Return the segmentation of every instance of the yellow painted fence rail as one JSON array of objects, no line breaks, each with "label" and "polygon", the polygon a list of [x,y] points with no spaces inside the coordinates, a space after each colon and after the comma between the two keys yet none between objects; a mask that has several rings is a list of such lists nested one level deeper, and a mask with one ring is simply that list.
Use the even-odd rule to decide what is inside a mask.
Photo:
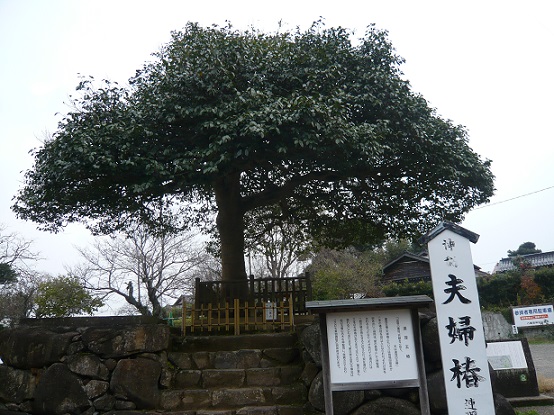
[{"label": "yellow painted fence rail", "polygon": [[293,299],[291,295],[286,301],[257,303],[235,299],[231,302],[202,304],[197,307],[193,304],[183,303],[182,335],[190,334],[220,333],[233,333],[237,336],[242,332],[294,329],[294,316]]}]

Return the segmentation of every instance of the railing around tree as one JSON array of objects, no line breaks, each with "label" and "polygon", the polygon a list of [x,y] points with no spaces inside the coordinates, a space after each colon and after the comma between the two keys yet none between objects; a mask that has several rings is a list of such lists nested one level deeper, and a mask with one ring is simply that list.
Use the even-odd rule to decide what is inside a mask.
[{"label": "railing around tree", "polygon": [[252,276],[246,281],[201,281],[197,278],[195,284],[195,299],[194,304],[183,304],[183,333],[208,332],[222,331],[226,332],[233,331],[238,334],[242,331],[294,328],[295,317],[310,314],[306,308],[306,301],[310,301],[312,297],[310,274],[306,273],[297,277],[289,278],[264,278],[256,279]]}]

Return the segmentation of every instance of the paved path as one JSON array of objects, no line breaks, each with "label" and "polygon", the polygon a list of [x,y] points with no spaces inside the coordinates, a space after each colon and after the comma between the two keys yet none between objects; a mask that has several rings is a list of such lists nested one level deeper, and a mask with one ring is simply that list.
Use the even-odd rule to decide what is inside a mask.
[{"label": "paved path", "polygon": [[531,353],[537,374],[543,375],[545,377],[554,379],[554,343],[546,343],[542,344],[530,344]]}]

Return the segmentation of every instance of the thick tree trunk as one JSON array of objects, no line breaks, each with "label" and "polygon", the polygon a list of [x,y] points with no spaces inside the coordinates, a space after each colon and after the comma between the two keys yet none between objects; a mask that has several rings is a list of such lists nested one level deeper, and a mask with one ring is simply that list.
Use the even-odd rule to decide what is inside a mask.
[{"label": "thick tree trunk", "polygon": [[240,173],[231,174],[220,180],[214,185],[216,201],[218,207],[217,226],[219,232],[221,245],[222,276],[222,280],[226,282],[242,281],[247,282],[247,277],[244,256],[244,214],[240,192]]}]

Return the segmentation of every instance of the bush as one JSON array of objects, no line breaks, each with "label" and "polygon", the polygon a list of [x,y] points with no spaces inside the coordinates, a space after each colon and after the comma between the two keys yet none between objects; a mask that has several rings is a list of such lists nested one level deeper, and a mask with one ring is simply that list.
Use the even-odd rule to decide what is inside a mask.
[{"label": "bush", "polygon": [[540,287],[544,296],[545,300],[549,302],[554,300],[554,268],[543,268],[535,271],[534,280]]},{"label": "bush", "polygon": [[521,282],[521,275],[517,273],[504,273],[487,276],[477,278],[477,284],[481,306],[486,308],[497,307],[506,307],[518,304],[518,294],[520,290]]},{"label": "bush", "polygon": [[361,252],[354,249],[346,249],[341,251],[331,250],[322,250],[312,262],[309,270],[312,274],[312,294],[314,300],[332,300],[352,298],[357,295],[366,295],[370,297],[378,297],[382,295],[380,288],[381,280],[381,270],[382,266],[372,251]]},{"label": "bush", "polygon": [[82,314],[87,314],[91,315],[101,307],[103,306],[103,302],[99,297],[95,297],[83,287],[77,278],[62,276],[40,283],[37,288],[37,294],[35,300],[36,308],[35,313],[37,318],[52,317],[67,317]]},{"label": "bush", "polygon": [[432,283],[429,281],[410,282],[407,280],[399,283],[394,282],[386,285],[382,288],[385,296],[390,297],[399,296],[422,295],[426,295],[433,298],[433,294]]}]

